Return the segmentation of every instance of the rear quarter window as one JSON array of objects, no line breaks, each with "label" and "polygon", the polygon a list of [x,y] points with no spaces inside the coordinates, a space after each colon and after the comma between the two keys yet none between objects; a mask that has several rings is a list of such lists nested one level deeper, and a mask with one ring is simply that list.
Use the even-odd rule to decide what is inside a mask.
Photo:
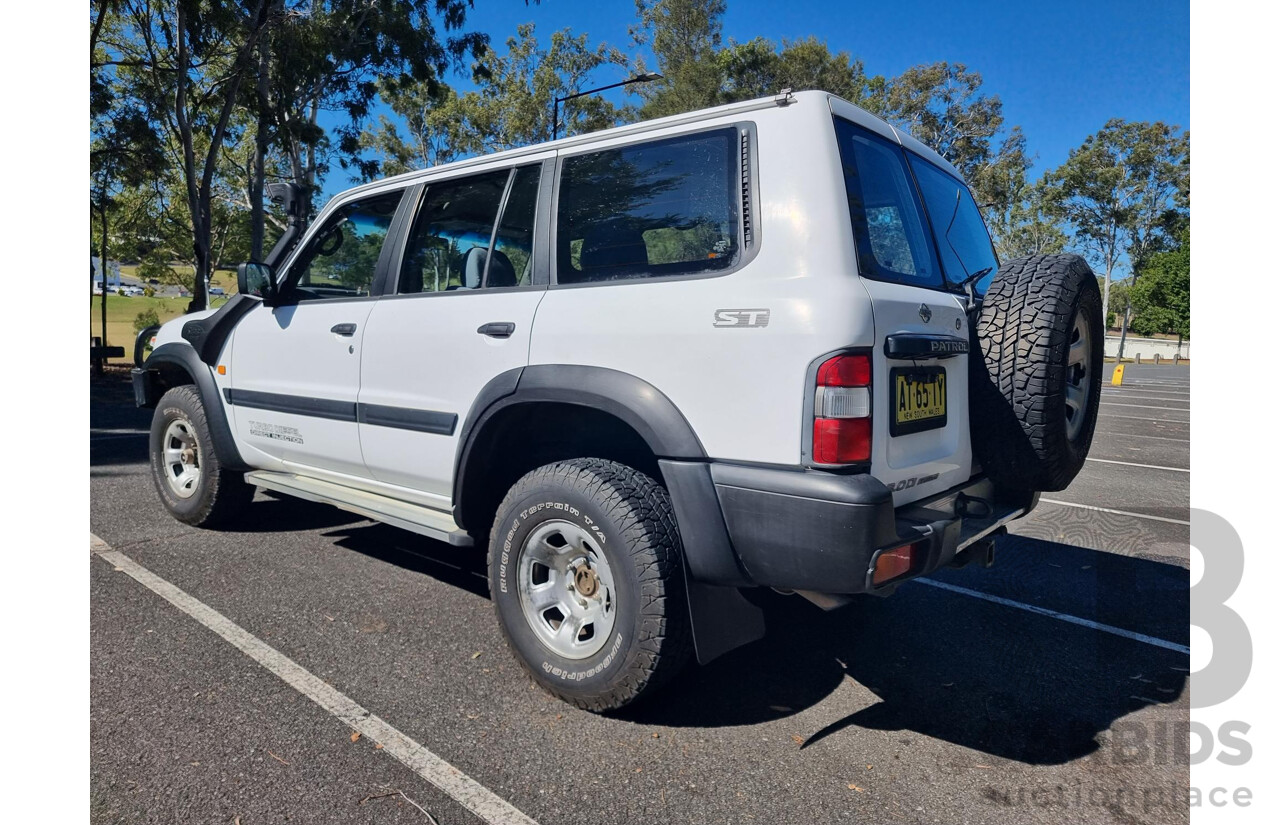
[{"label": "rear quarter window", "polygon": [[635,279],[712,272],[731,268],[739,257],[739,137],[734,127],[642,143],[568,157],[562,163],[556,230],[557,283],[566,284]]},{"label": "rear quarter window", "polygon": [[918,195],[900,146],[838,117],[835,124],[851,221],[856,243],[860,275],[877,279],[933,288],[943,288],[944,281]]}]

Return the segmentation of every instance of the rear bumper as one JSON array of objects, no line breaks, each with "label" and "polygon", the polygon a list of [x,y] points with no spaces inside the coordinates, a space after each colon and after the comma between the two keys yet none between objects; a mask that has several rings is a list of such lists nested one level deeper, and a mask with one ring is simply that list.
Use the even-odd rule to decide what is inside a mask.
[{"label": "rear bumper", "polygon": [[[869,474],[841,475],[818,471],[796,471],[713,463],[706,467],[714,496],[704,489],[699,503],[683,483],[670,485],[693,577],[710,583],[761,586],[835,594],[888,593],[904,580],[928,574],[1030,510],[1035,501],[997,502],[992,483],[979,476],[944,493],[895,509],[889,489]],[[872,585],[871,574],[879,553],[912,542],[921,542],[916,563],[907,575],[878,586]],[[733,564],[706,565],[705,523],[687,532],[686,523],[722,519]],[[717,514],[709,512],[712,496]]]}]

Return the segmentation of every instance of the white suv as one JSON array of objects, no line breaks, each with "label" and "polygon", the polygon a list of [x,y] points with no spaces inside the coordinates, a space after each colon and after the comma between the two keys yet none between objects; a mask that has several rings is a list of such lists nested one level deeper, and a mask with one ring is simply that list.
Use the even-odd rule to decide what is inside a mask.
[{"label": "white suv", "polygon": [[[669,679],[694,651],[701,662],[763,634],[762,613],[741,591],[757,586],[797,592],[828,608],[860,593],[883,594],[944,564],[991,563],[993,537],[1034,505],[1038,492],[1063,488],[1080,469],[1091,442],[1098,405],[1102,344],[1099,288],[1087,265],[1075,256],[1039,256],[999,264],[976,204],[956,171],[936,153],[856,106],[822,92],[807,92],[736,104],[481,157],[357,187],[333,199],[308,229],[295,220],[266,262],[241,265],[239,295],[219,309],[166,323],[134,381],[138,404],[156,408],[150,447],[156,489],[169,512],[186,523],[213,526],[242,517],[256,487],[320,501],[467,548],[487,547],[493,603],[509,644],[536,681],[568,701],[596,711],[620,707]],[[275,194],[293,215],[297,191],[280,186]]]}]

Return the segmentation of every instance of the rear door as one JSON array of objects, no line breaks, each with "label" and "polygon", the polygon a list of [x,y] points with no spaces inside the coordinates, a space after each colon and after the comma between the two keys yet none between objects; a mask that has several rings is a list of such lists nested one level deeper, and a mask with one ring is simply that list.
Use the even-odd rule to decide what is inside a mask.
[{"label": "rear door", "polygon": [[871,299],[874,319],[872,473],[894,491],[895,504],[904,504],[967,481],[972,472],[968,403],[968,337],[963,298],[948,289],[947,271],[939,257],[938,246],[907,154],[899,143],[837,117],[836,126],[858,253],[859,272]]},{"label": "rear door", "polygon": [[476,172],[428,182],[413,219],[394,288],[376,303],[366,333],[360,396],[360,440],[366,464],[374,480],[402,488],[403,498],[441,509],[449,508],[459,430],[481,390],[496,375],[528,364],[530,339],[535,313],[547,287],[545,229],[538,219],[540,194],[550,177],[544,170],[543,156],[536,156],[519,166]]}]

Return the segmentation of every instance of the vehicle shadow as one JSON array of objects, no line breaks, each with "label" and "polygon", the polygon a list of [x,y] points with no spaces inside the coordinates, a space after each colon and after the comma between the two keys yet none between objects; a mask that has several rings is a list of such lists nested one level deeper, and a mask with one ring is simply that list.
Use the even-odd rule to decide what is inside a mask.
[{"label": "vehicle shadow", "polygon": [[[910,731],[1004,758],[1031,764],[1063,764],[1099,750],[1098,735],[1123,717],[1144,707],[1176,702],[1187,688],[1189,657],[1184,653],[919,582],[905,585],[891,598],[865,597],[842,609],[825,614],[798,597],[764,595],[769,631],[764,639],[730,653],[704,667],[692,667],[674,684],[648,700],[613,715],[635,723],[691,728],[751,725],[792,716],[825,700],[849,678],[874,698],[861,710],[805,732],[804,749],[857,730]],[[934,577],[945,584],[1016,601],[1182,645],[1189,644],[1189,572],[1181,566],[1010,535],[999,542],[1006,568],[945,570]],[[484,553],[475,549],[460,549],[387,526],[361,522],[324,533],[342,547],[488,597]]]},{"label": "vehicle shadow", "polygon": [[144,463],[148,461],[148,437],[153,411],[134,406],[132,389],[127,373],[117,369],[102,376],[93,376],[90,381],[90,410],[89,455],[91,468],[118,465]]},{"label": "vehicle shadow", "polygon": [[[803,748],[857,729],[915,732],[1000,757],[1032,764],[1061,764],[1098,750],[1097,736],[1120,718],[1143,707],[1177,701],[1188,684],[1188,655],[926,584],[910,583],[886,600],[867,596],[840,610],[824,614],[796,597],[769,605],[767,638],[690,672],[667,691],[619,715],[636,722],[674,726],[710,727],[752,724],[785,717],[818,703],[850,678],[877,699],[856,712],[807,732]],[[1061,568],[1089,568],[1068,587],[1051,587],[1043,600],[1060,612],[1136,631],[1186,645],[1186,639],[1170,634],[1163,617],[1181,614],[1184,635],[1190,608],[1187,570],[1171,565],[1018,537],[1006,537],[1003,548],[1062,561]],[[977,591],[983,574],[966,576],[968,587]],[[1034,601],[1034,588],[1025,588],[1018,601]],[[949,571],[941,577],[955,582],[965,571]]]},{"label": "vehicle shadow", "polygon": [[259,490],[257,495],[240,517],[231,524],[219,528],[222,533],[285,533],[330,528],[357,523],[369,523],[363,517],[332,506]]},{"label": "vehicle shadow", "polygon": [[324,533],[326,537],[333,538],[338,546],[411,571],[423,574],[487,599],[489,593],[485,554],[481,548],[460,548],[383,524],[364,522]]}]

